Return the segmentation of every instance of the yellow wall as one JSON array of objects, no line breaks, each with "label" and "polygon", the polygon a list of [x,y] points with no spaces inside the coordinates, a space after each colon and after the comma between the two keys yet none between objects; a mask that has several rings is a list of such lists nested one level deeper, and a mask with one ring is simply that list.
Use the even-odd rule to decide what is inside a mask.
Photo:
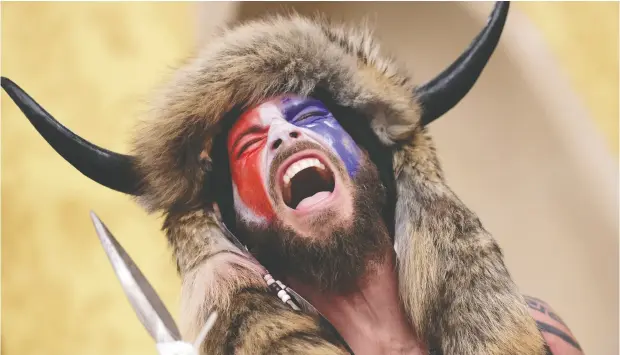
[{"label": "yellow wall", "polygon": [[[84,177],[60,158],[37,133],[3,91],[2,102],[2,355],[131,354],[156,354],[153,343],[131,309],[100,245],[88,216],[91,208],[101,217],[151,280],[173,314],[177,314],[179,282],[158,218],[147,215],[127,197],[97,185]],[[194,27],[190,5],[183,3],[10,3],[2,2],[2,75],[13,79],[64,124],[95,143],[116,151],[127,152],[130,130],[147,97],[147,93],[194,44]]]},{"label": "yellow wall", "polygon": [[619,2],[516,2],[514,7],[525,13],[540,31],[571,81],[574,89],[582,98],[614,154],[618,155],[618,128],[619,66],[618,62],[619,44],[619,26],[618,22],[619,10]]},{"label": "yellow wall", "polygon": [[[174,315],[177,314],[178,281],[158,218],[148,216],[128,198],[97,185],[76,172],[47,145],[3,92],[2,105],[2,354],[122,354],[155,353],[150,339],[134,315],[99,244],[87,214],[91,208],[104,220],[150,279]],[[2,75],[12,78],[61,121],[77,133],[108,149],[125,152],[133,121],[143,108],[148,92],[194,44],[193,5],[182,3],[115,3],[2,3]],[[517,3],[516,8],[524,10],[541,29],[614,151],[618,143],[618,34],[618,3]]]}]

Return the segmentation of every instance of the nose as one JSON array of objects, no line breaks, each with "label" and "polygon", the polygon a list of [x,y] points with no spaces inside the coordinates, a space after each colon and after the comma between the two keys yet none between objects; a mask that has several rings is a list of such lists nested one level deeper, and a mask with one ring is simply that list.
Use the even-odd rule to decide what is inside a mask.
[{"label": "nose", "polygon": [[272,123],[268,135],[268,140],[267,145],[271,153],[275,153],[279,148],[288,146],[293,143],[302,136],[300,129],[299,128],[287,122],[282,123]]}]

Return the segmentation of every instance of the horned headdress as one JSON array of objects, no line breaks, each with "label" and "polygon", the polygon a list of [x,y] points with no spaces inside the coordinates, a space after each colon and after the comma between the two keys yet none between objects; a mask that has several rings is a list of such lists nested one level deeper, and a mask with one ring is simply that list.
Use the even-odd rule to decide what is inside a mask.
[{"label": "horned headdress", "polygon": [[[225,183],[226,168],[219,164],[216,155],[218,138],[238,113],[270,97],[286,94],[316,97],[328,103],[345,129],[358,132],[352,137],[369,151],[371,158],[380,168],[384,182],[392,187],[392,209],[384,213],[391,221],[401,280],[401,297],[416,329],[423,334],[437,332],[428,321],[438,309],[449,304],[450,294],[444,299],[428,299],[421,290],[440,287],[436,280],[453,277],[450,282],[467,282],[459,279],[459,269],[469,267],[466,260],[456,260],[431,270],[424,258],[440,258],[440,253],[450,253],[468,243],[470,236],[485,241],[477,252],[484,256],[487,249],[497,248],[473,213],[464,206],[445,184],[432,142],[426,133],[426,126],[458,104],[475,84],[498,44],[510,5],[500,1],[495,6],[486,25],[469,46],[453,63],[431,81],[422,85],[415,85],[397,62],[382,51],[369,30],[355,29],[294,15],[272,17],[239,25],[222,33],[176,71],[170,81],[157,94],[149,118],[138,125],[131,155],[120,154],[101,148],[74,134],[57,121],[12,81],[2,77],[2,86],[49,144],[79,171],[91,179],[114,190],[134,196],[149,211],[162,211],[166,216],[165,227],[183,277],[187,277],[216,248],[231,248],[224,239],[213,204],[223,205],[231,192],[220,184]],[[438,235],[450,235],[454,243],[440,246],[432,244]],[[492,272],[507,273],[501,261],[494,260],[487,265]],[[188,250],[204,250],[204,255],[189,255]],[[502,308],[507,305],[495,300],[494,307]],[[484,317],[469,322],[484,322]],[[517,321],[507,316],[505,322]],[[230,217],[222,216],[228,224]]]}]

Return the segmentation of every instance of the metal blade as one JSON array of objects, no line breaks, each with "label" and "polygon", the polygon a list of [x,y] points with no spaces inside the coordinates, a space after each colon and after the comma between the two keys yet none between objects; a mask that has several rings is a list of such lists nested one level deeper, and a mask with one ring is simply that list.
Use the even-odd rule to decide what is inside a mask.
[{"label": "metal blade", "polygon": [[177,341],[181,340],[180,333],[172,317],[155,291],[136,265],[126,252],[95,213],[91,211],[90,214],[101,243],[128,298],[141,322],[157,343]]}]

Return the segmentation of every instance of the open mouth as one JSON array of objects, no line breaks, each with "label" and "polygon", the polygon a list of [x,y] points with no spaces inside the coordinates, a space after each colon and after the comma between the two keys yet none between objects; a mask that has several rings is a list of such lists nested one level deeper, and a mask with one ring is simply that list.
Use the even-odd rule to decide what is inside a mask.
[{"label": "open mouth", "polygon": [[292,209],[298,209],[315,205],[329,197],[335,189],[335,179],[334,174],[327,164],[325,164],[315,157],[307,157],[298,160],[288,166],[282,177],[283,182],[282,193],[282,197],[285,204]]}]

